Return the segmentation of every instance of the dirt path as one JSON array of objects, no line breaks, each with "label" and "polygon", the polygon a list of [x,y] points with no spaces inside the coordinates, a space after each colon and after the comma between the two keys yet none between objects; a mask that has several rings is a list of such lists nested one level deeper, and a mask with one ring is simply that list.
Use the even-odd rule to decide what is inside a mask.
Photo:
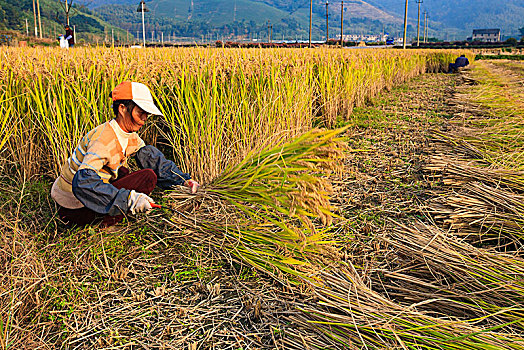
[{"label": "dirt path", "polygon": [[356,109],[353,116],[356,126],[347,133],[346,137],[350,147],[345,177],[338,179],[337,197],[335,201],[341,208],[340,212],[354,224],[352,228],[355,233],[364,232],[379,231],[384,227],[386,218],[405,219],[420,217],[419,204],[427,197],[427,193],[435,184],[427,181],[422,172],[422,167],[433,147],[430,135],[432,129],[442,127],[451,116],[448,104],[456,89],[457,84],[462,84],[461,76],[442,74],[426,74],[400,87],[384,93],[375,100],[372,105]]}]

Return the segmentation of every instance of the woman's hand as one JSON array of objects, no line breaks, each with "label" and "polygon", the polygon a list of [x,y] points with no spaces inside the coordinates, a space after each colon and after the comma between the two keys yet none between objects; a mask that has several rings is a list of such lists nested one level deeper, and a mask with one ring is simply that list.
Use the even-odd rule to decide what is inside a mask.
[{"label": "woman's hand", "polygon": [[129,210],[132,214],[136,214],[149,211],[152,209],[152,205],[155,201],[145,194],[131,190],[128,200],[128,204]]},{"label": "woman's hand", "polygon": [[185,185],[191,189],[191,193],[194,194],[197,192],[200,185],[199,183],[192,179],[185,181]]}]

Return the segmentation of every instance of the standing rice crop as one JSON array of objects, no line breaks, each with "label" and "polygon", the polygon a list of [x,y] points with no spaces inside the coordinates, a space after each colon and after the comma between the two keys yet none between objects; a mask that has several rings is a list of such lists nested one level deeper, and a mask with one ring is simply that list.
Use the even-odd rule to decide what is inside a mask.
[{"label": "standing rice crop", "polygon": [[[0,51],[2,56],[0,85],[8,100],[5,108],[19,116],[18,131],[10,135],[9,157],[28,175],[44,172],[56,177],[62,163],[85,131],[113,117],[108,96],[114,86],[123,80],[135,80],[149,85],[166,115],[166,120],[161,132],[184,169],[205,182],[213,179],[227,166],[238,162],[253,149],[258,149],[301,134],[316,124],[334,125],[337,120],[348,119],[354,105],[358,105],[382,89],[390,87],[427,70],[434,70],[459,52],[438,53],[431,51],[404,53],[396,51],[380,51],[350,52],[346,50],[320,50],[186,49],[129,50],[96,48],[81,48],[67,53],[53,49],[5,48]],[[14,145],[26,145],[19,149]]]}]

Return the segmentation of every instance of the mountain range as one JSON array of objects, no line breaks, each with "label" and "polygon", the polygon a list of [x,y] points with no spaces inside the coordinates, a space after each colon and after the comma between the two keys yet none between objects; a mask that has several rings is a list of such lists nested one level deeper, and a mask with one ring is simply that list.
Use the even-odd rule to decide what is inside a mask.
[{"label": "mountain range", "polygon": [[[274,37],[307,36],[309,27],[309,0],[149,0],[145,5],[152,11],[148,14],[150,30],[170,32],[175,35],[188,36],[190,30],[197,30],[201,34],[208,34],[264,36],[268,21],[273,24]],[[517,35],[519,28],[524,26],[524,0],[424,0],[421,6],[421,13],[427,10],[429,21],[430,35],[443,39],[458,40],[471,35],[473,29],[484,28],[500,28],[505,35]],[[404,6],[405,2],[401,0],[346,0],[344,14],[345,33],[376,34],[384,31],[398,36],[403,29]],[[130,22],[117,17],[136,9],[139,1],[121,0],[92,0],[89,5],[105,20],[130,30],[140,30],[140,22],[137,14]],[[313,0],[313,13],[314,39],[321,40],[325,39],[326,15],[326,0]],[[340,33],[341,0],[331,0],[329,6],[330,25],[332,37]],[[408,23],[409,36],[413,38],[416,34],[418,7],[415,0],[409,0]]]},{"label": "mountain range", "polygon": [[[158,39],[161,32],[170,37],[197,38],[232,40],[242,37],[266,40],[270,31],[275,40],[300,38],[307,39],[309,27],[309,0],[150,0],[145,3],[150,12],[146,13],[146,30],[148,38]],[[500,28],[505,35],[518,35],[518,29],[524,26],[524,0],[424,0],[421,6],[421,12],[428,11],[430,36],[451,40],[462,40],[471,35],[473,28]],[[76,11],[70,23],[77,23],[79,32],[97,33],[106,37],[111,28],[121,36],[128,32],[133,36],[142,36],[141,14],[136,11],[140,0],[76,0],[75,6]],[[344,0],[344,34],[375,34],[387,31],[394,36],[400,35],[403,28],[404,0]],[[0,5],[0,28],[25,30],[24,18],[32,18],[32,0],[1,0]],[[313,0],[313,40],[325,40],[326,26],[326,0]],[[330,37],[334,38],[340,34],[341,0],[330,0],[328,8]],[[40,0],[46,27],[58,22],[54,13],[59,10],[58,0]],[[408,37],[416,37],[417,15],[417,4],[415,0],[409,0],[408,25]]]},{"label": "mountain range", "polygon": [[[471,35],[473,29],[490,28],[497,28],[501,29],[502,33],[508,36],[517,34],[519,28],[524,27],[524,0],[464,0],[460,1],[454,0],[424,0],[421,5],[422,11],[426,10],[430,18],[430,25],[436,30],[446,32],[454,32]],[[378,8],[398,16],[404,16],[404,2],[397,0],[367,0],[368,3]],[[414,0],[409,0],[409,14],[411,18],[415,19],[417,15],[417,5]]]},{"label": "mountain range", "polygon": [[[266,0],[155,0],[146,2],[146,6],[151,12],[146,14],[146,31],[170,33],[176,36],[189,37],[193,35],[208,35],[212,38],[234,39],[239,36],[267,39],[268,31],[268,20],[272,27],[273,38],[278,39],[286,38],[291,39],[307,37],[309,28],[309,1]],[[402,26],[402,19],[362,1],[346,1],[344,14],[345,20],[345,32],[374,33],[390,30],[400,30]],[[142,32],[140,14],[136,12],[139,3],[126,0],[118,1],[103,1],[95,0],[90,7],[105,20],[133,33]],[[324,1],[315,1],[313,13],[313,40],[325,40],[326,7]],[[340,4],[333,3],[329,7],[331,38],[340,33]]]}]

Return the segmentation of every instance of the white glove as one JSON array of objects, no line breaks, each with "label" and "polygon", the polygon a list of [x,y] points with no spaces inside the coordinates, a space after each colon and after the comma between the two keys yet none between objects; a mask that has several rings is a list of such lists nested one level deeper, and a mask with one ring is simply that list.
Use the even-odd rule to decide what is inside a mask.
[{"label": "white glove", "polygon": [[190,188],[192,194],[195,194],[200,186],[200,184],[194,180],[190,179],[185,182],[185,185]]},{"label": "white glove", "polygon": [[145,194],[131,190],[128,200],[128,206],[131,213],[135,214],[143,212],[147,212],[152,209],[151,203],[154,203],[154,200]]}]

